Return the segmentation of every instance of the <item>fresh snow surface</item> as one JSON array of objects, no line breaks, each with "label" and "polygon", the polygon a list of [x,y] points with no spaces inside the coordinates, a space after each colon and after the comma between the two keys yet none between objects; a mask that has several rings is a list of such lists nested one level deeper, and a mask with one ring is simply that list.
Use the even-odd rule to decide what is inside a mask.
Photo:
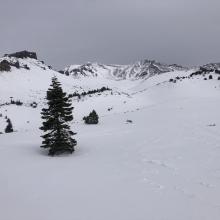
[{"label": "fresh snow surface", "polygon": [[[220,119],[219,115],[220,105],[220,81],[216,80],[217,75],[213,73],[214,79],[205,81],[201,76],[172,83],[168,80],[177,76],[188,76],[191,71],[183,71],[161,74],[142,81],[133,81],[125,80],[117,81],[103,78],[92,78],[74,79],[48,69],[44,70],[40,67],[33,64],[30,71],[14,69],[10,72],[0,73],[0,103],[6,103],[11,97],[24,101],[24,106],[6,105],[0,107],[0,132],[4,131],[6,124],[5,116],[10,117],[16,132],[9,134],[0,134],[0,219],[7,220],[142,220],[220,220]],[[113,90],[78,100],[73,98],[74,114],[75,118],[71,128],[77,133],[76,138],[78,142],[75,154],[52,157],[47,156],[47,151],[40,148],[41,142],[39,126],[41,125],[40,112],[45,103],[44,97],[53,75],[57,75],[62,84],[65,91],[70,92],[89,90],[107,86]],[[85,125],[82,120],[83,116],[89,113],[93,109],[97,110],[101,122],[97,125]],[[34,101],[39,103],[37,108],[31,108],[30,103]],[[128,123],[127,121],[132,119],[133,123]]]}]

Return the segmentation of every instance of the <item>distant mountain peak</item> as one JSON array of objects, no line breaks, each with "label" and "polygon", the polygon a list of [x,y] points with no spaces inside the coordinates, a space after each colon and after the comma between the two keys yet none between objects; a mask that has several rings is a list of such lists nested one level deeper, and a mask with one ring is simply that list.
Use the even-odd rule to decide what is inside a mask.
[{"label": "distant mountain peak", "polygon": [[80,65],[71,65],[65,69],[62,73],[67,74],[65,75],[70,75],[76,78],[85,77],[96,77],[98,76],[111,78],[119,80],[126,79],[141,79],[146,78],[163,73],[176,71],[177,70],[184,70],[188,69],[176,64],[171,65],[163,64],[155,60],[144,59],[139,61],[138,61],[133,64],[127,65],[109,65],[101,64],[94,62],[95,63],[88,62],[84,64]]}]

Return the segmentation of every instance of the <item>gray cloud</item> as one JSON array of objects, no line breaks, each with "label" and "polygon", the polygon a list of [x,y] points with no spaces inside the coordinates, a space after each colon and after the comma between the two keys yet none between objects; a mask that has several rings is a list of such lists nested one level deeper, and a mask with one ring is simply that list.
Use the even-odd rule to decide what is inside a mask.
[{"label": "gray cloud", "polygon": [[220,62],[220,12],[220,0],[214,0],[110,0],[64,0],[60,1],[56,0],[11,0],[1,2],[0,25],[1,30],[0,39],[0,53],[3,54],[25,49],[37,51],[41,59],[57,68],[62,68],[66,65],[74,63],[83,63],[89,61],[95,61],[105,63],[113,63],[124,64],[133,62],[140,59],[156,59],[163,62],[170,63],[177,63],[185,65],[195,65],[210,62]]}]

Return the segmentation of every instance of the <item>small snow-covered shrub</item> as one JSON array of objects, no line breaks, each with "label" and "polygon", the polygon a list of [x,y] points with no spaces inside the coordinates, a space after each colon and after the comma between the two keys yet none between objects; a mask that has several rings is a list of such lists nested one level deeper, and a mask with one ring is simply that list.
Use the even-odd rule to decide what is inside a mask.
[{"label": "small snow-covered shrub", "polygon": [[38,104],[35,102],[33,102],[29,105],[33,108],[36,108]]}]

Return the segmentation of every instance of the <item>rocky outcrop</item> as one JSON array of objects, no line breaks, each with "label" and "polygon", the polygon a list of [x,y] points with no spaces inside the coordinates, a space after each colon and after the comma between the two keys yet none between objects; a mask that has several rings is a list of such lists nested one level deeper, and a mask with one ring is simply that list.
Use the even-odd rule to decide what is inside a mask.
[{"label": "rocky outcrop", "polygon": [[22,58],[28,58],[37,59],[37,54],[35,52],[31,52],[24,50],[26,51],[22,51],[10,54],[6,54],[3,56],[11,57],[20,58],[24,59]]}]

